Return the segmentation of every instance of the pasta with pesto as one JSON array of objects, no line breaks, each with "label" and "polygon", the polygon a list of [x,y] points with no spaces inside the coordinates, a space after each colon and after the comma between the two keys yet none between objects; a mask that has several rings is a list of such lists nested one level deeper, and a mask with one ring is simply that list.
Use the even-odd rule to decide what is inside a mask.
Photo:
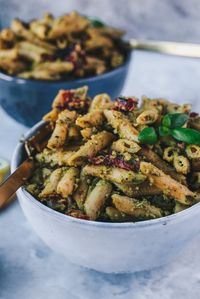
[{"label": "pasta with pesto", "polygon": [[[88,95],[87,85],[76,89],[66,90],[60,90],[52,103],[52,110],[44,116],[44,122],[50,123],[51,132],[44,149],[33,156],[36,166],[33,175],[25,185],[26,190],[48,207],[67,215],[85,220],[115,222],[132,222],[158,218],[180,212],[200,201],[200,130],[196,129],[194,119],[198,122],[200,118],[196,113],[190,112],[190,105],[180,105],[172,103],[164,99],[149,99],[143,95],[141,106],[137,97],[119,97],[113,102],[107,94],[100,94],[91,99]],[[46,22],[33,23],[30,29],[42,38],[45,38]],[[59,26],[50,34],[59,35]]]}]

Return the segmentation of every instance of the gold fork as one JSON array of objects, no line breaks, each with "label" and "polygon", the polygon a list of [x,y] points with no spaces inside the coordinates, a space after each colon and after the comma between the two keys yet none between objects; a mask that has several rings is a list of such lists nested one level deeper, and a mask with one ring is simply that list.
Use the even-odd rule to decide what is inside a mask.
[{"label": "gold fork", "polygon": [[31,177],[32,174],[35,167],[34,158],[33,160],[32,155],[36,152],[41,152],[44,148],[46,145],[48,138],[49,137],[51,132],[51,128],[49,124],[47,123],[33,136],[30,138],[24,141],[24,146],[28,157],[15,171],[15,172],[10,175],[0,186],[0,209],[4,208],[11,202],[16,198],[12,196],[17,190],[20,187],[24,184],[27,179]]}]

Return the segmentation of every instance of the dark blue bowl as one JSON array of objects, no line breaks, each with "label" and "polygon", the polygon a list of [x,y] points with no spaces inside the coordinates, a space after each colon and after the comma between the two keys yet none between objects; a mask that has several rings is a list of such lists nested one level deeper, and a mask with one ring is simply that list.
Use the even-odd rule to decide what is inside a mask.
[{"label": "dark blue bowl", "polygon": [[131,57],[131,52],[123,65],[113,70],[101,75],[80,80],[62,81],[51,81],[37,80],[23,79],[10,76],[0,72],[0,103],[2,107],[12,118],[25,125],[31,127],[41,119],[43,115],[51,109],[51,104],[59,89],[71,89],[86,85],[89,87],[89,95],[92,97],[97,94],[102,93],[108,93],[112,99],[116,98],[121,92],[127,75]]}]

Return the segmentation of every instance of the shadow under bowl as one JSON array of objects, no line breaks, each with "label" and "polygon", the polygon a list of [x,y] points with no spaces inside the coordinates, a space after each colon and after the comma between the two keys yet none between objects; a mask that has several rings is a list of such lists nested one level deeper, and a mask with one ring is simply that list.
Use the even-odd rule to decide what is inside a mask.
[{"label": "shadow under bowl", "polygon": [[[113,223],[99,222],[77,219],[63,214],[49,208],[42,204],[36,199],[22,188],[17,191],[17,195],[23,212],[37,234],[48,246],[65,257],[71,262],[88,268],[107,273],[117,273],[141,271],[158,267],[171,261],[180,254],[180,253],[200,231],[200,203],[197,204],[179,213],[157,219],[144,221],[133,223]],[[25,158],[24,146],[20,142],[16,148],[12,158],[11,171],[13,172]],[[26,136],[27,139],[34,135],[44,124],[44,122],[40,122],[31,129]]]},{"label": "shadow under bowl", "polygon": [[79,80],[61,81],[55,81],[33,80],[13,77],[0,72],[0,102],[1,106],[7,113],[10,116],[19,122],[29,127],[30,127],[42,119],[43,115],[50,111],[52,102],[54,98],[60,89],[74,89],[86,85],[89,87],[89,96],[93,97],[97,94],[102,93],[108,93],[111,97],[113,99],[120,95],[124,85],[128,71],[131,58],[131,53],[129,53],[125,62],[123,65],[115,69],[104,74]]}]

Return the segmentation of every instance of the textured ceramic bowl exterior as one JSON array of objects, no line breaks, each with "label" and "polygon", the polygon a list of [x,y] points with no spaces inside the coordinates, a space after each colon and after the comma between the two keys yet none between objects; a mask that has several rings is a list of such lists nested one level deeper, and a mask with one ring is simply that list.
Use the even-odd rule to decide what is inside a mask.
[{"label": "textured ceramic bowl exterior", "polygon": [[111,97],[113,99],[120,95],[123,88],[128,71],[131,57],[131,54],[129,54],[124,64],[118,68],[104,74],[94,77],[79,80],[67,81],[45,81],[21,79],[9,76],[0,72],[0,103],[2,107],[12,118],[25,125],[30,127],[42,119],[43,115],[49,111],[53,100],[59,89],[71,89],[80,87],[86,85],[89,87],[89,95],[92,97],[100,93],[108,93]]},{"label": "textured ceramic bowl exterior", "polygon": [[[73,263],[86,267],[107,273],[126,272],[134,272],[154,268],[167,263],[176,257],[181,251],[200,231],[200,203],[179,213],[158,219],[145,221],[136,223],[106,223],[89,221],[77,219],[59,213],[43,205],[23,189],[21,188],[17,193],[20,204],[25,215],[35,231],[47,245],[57,252],[61,254]],[[12,172],[22,162],[24,153],[22,145],[18,143],[12,159]],[[27,137],[30,137],[43,123],[39,123],[29,131]]]}]

